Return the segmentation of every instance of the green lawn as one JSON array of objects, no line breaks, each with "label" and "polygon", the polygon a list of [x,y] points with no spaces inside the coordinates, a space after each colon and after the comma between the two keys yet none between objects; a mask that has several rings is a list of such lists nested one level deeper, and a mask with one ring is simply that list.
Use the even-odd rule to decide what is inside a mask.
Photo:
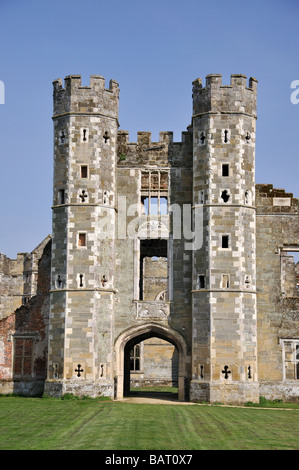
[{"label": "green lawn", "polygon": [[276,409],[240,408],[200,405],[163,405],[133,404],[92,399],[80,400],[68,400],[44,398],[4,397],[0,398],[0,450],[27,450],[31,449],[50,450],[89,450],[201,450],[260,450],[299,449],[299,410]]}]

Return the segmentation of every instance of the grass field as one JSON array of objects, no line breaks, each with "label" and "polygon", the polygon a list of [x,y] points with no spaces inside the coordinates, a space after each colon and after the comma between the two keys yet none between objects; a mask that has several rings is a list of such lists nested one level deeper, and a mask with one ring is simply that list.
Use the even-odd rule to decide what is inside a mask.
[{"label": "grass field", "polygon": [[299,450],[299,409],[284,409],[240,408],[201,405],[163,405],[133,404],[92,399],[79,400],[46,398],[28,398],[1,396],[0,401],[0,450],[181,450]]}]

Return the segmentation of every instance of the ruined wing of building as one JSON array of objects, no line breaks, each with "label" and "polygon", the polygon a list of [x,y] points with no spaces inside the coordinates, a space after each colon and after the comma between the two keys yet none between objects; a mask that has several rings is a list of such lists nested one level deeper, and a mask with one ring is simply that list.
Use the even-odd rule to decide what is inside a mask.
[{"label": "ruined wing of building", "polygon": [[179,142],[174,142],[172,132],[160,132],[159,142],[152,142],[150,132],[138,132],[137,142],[131,142],[127,131],[118,129],[119,84],[112,79],[106,88],[104,77],[97,75],[91,76],[89,86],[82,86],[80,76],[74,75],[53,81],[54,167],[52,233],[31,254],[18,254],[16,261],[0,254],[0,393],[60,396],[66,393],[121,398],[129,392],[132,385],[177,385],[179,400],[231,403],[258,402],[260,395],[270,399],[299,400],[299,270],[292,254],[299,251],[299,200],[272,184],[255,184],[255,155],[257,104],[257,80],[238,74],[231,75],[230,85],[224,85],[220,73],[193,81],[193,111],[190,124]]}]

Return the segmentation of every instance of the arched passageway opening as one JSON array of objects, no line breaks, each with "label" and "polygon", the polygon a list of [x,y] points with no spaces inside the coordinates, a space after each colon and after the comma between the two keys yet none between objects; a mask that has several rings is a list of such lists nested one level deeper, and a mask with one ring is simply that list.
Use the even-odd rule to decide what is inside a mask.
[{"label": "arched passageway opening", "polygon": [[[160,340],[160,345],[167,343],[170,351],[172,345],[173,357],[173,372],[172,376],[176,382],[178,390],[178,399],[182,401],[185,399],[186,356],[186,346],[184,338],[177,332],[171,329],[166,326],[153,323],[149,323],[133,327],[121,334],[118,338],[115,344],[116,360],[116,398],[122,398],[130,392],[130,379],[132,375],[132,367],[138,367],[138,356],[133,354],[136,350],[136,346],[144,344],[154,338]],[[159,382],[159,377],[155,379]],[[153,377],[153,384],[155,377]]]},{"label": "arched passageway opening", "polygon": [[128,341],[125,347],[124,354],[124,396],[130,395],[146,396],[150,393],[154,397],[159,393],[160,395],[168,398],[177,399],[178,379],[178,351],[176,346],[172,343],[159,336],[153,336],[150,332]]}]

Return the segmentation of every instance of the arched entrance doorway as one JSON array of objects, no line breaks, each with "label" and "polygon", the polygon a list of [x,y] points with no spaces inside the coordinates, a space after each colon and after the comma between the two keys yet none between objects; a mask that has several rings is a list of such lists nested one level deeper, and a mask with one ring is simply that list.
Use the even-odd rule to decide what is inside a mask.
[{"label": "arched entrance doorway", "polygon": [[124,332],[119,336],[115,343],[116,361],[116,388],[116,398],[123,398],[125,390],[129,390],[130,370],[130,352],[135,345],[149,338],[156,337],[167,341],[176,347],[178,354],[178,399],[183,402],[185,398],[186,357],[187,353],[186,344],[184,338],[177,332],[171,329],[166,326],[154,323],[148,323],[141,325],[135,326]]}]

